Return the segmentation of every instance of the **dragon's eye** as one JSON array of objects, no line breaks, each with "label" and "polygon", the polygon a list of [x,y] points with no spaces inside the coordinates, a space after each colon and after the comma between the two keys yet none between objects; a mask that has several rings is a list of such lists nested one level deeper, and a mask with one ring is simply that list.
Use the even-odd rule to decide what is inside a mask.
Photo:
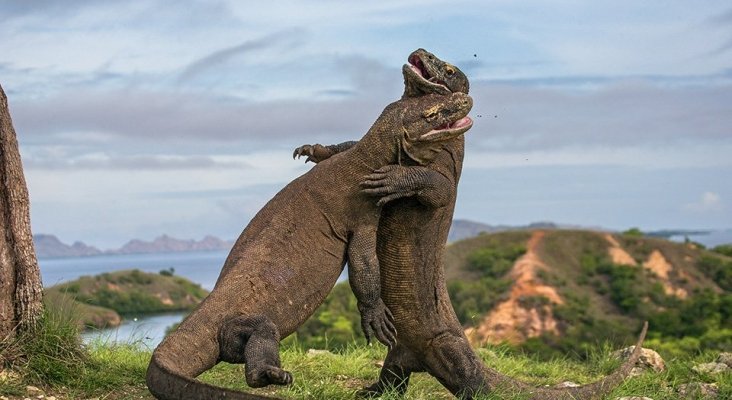
[{"label": "dragon's eye", "polygon": [[451,76],[455,73],[455,69],[449,65],[445,67],[446,74],[449,76]]}]

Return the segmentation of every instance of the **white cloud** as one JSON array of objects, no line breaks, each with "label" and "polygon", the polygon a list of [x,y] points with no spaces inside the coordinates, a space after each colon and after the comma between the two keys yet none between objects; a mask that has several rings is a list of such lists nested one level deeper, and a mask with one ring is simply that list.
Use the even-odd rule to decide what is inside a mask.
[{"label": "white cloud", "polygon": [[700,213],[721,211],[723,208],[723,202],[721,198],[717,193],[708,191],[703,193],[698,201],[693,203],[686,204],[684,207],[687,210]]}]

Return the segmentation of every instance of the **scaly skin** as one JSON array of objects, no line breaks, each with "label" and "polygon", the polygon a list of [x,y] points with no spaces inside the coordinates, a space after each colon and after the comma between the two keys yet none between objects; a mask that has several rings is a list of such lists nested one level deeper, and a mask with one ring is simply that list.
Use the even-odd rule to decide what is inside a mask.
[{"label": "scaly skin", "polygon": [[394,335],[388,311],[380,298],[379,268],[375,252],[376,230],[381,211],[368,196],[360,192],[359,181],[374,169],[397,162],[404,150],[397,145],[407,143],[431,154],[428,149],[439,148],[444,141],[460,136],[473,125],[467,114],[472,106],[472,100],[466,94],[458,93],[445,96],[434,95],[401,100],[388,106],[360,142],[345,153],[331,158],[290,183],[262,208],[238,238],[226,261],[213,291],[155,350],[147,372],[148,389],[159,399],[249,399],[262,397],[218,388],[198,382],[194,378],[220,361],[246,364],[246,381],[252,387],[292,383],[291,375],[280,368],[278,349],[279,339],[290,334],[309,317],[334,286],[347,258],[349,263],[349,279],[357,297],[366,335],[373,334],[389,345]]},{"label": "scaly skin", "polygon": [[[627,361],[612,374],[597,382],[576,388],[556,389],[537,388],[513,379],[485,366],[470,346],[449,299],[442,267],[443,253],[451,223],[464,153],[464,139],[460,137],[446,143],[433,162],[426,166],[394,165],[383,167],[367,177],[362,184],[365,193],[379,197],[378,204],[384,204],[378,231],[377,250],[381,271],[382,298],[392,312],[399,335],[397,346],[389,351],[380,375],[379,381],[359,392],[361,397],[375,397],[387,390],[405,393],[411,373],[426,371],[435,377],[455,395],[467,399],[499,389],[524,392],[530,399],[589,399],[601,397],[624,379],[639,356],[646,328],[642,332],[635,351]],[[468,91],[468,82],[464,75],[448,71],[456,68],[421,49],[408,57],[411,65],[418,56],[422,69],[427,69],[433,81],[443,81],[451,92]],[[443,89],[429,85],[413,73],[415,68],[404,66],[405,88],[404,98],[425,93],[413,88],[431,89],[441,93]],[[357,142],[347,142],[334,146],[302,146],[295,153],[306,153],[317,163]]]}]

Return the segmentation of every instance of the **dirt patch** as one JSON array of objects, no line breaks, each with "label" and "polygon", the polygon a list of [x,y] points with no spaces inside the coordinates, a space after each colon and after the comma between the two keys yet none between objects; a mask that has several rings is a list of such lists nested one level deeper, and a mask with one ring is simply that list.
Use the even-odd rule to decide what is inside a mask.
[{"label": "dirt patch", "polygon": [[620,244],[611,234],[608,233],[603,236],[609,243],[611,245],[608,249],[608,252],[613,264],[621,265],[625,265],[636,266],[637,264],[636,260],[628,253],[622,248]]},{"label": "dirt patch", "polygon": [[171,298],[166,295],[162,293],[158,293],[155,295],[161,302],[161,303],[167,306],[172,306],[175,304]]},{"label": "dirt patch", "polygon": [[[502,342],[519,343],[524,341],[528,338],[537,337],[545,333],[559,334],[557,322],[552,313],[552,305],[565,303],[555,289],[539,281],[537,277],[537,271],[548,268],[539,257],[536,250],[545,233],[541,231],[535,231],[527,244],[527,252],[516,261],[509,273],[511,279],[515,282],[512,287],[509,298],[495,307],[476,328],[467,328],[466,333],[472,344],[476,345],[484,343],[498,343]],[[526,307],[526,299],[539,299],[538,304]]]},{"label": "dirt patch", "polygon": [[112,291],[118,292],[122,292],[122,288],[118,285],[114,283],[108,282],[107,284],[107,288]]},{"label": "dirt patch", "polygon": [[669,275],[673,269],[673,265],[669,263],[660,251],[656,249],[650,255],[647,261],[642,264],[644,268],[654,273],[659,279],[664,288],[664,290],[667,295],[672,295],[684,299],[688,298],[688,294],[686,290],[682,288],[674,287]]}]

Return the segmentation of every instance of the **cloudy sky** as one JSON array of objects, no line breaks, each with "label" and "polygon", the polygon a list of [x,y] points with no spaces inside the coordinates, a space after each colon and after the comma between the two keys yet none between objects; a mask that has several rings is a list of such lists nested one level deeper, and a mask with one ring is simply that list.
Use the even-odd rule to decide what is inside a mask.
[{"label": "cloudy sky", "polygon": [[541,220],[613,228],[732,228],[732,8],[727,1],[592,1],[514,1],[398,0],[356,3],[331,0],[246,2],[236,1],[12,1],[0,2],[0,82],[9,98],[31,195],[33,232],[55,234],[68,243],[77,239],[103,248],[117,247],[132,237],[150,239],[162,233],[197,239],[208,233],[234,239],[253,215],[281,186],[310,168],[290,158],[293,147],[310,142],[332,143],[361,137],[386,104],[398,98],[402,90],[401,67],[410,52],[420,46],[457,65],[470,77],[475,126],[467,135],[467,151],[456,216],[492,224],[524,224]]}]

